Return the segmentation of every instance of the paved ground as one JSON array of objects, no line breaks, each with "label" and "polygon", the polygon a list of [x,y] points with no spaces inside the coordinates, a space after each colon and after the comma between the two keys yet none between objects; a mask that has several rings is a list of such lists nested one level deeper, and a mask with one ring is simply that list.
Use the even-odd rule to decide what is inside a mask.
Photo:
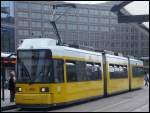
[{"label": "paved ground", "polygon": [[2,89],[1,92],[1,107],[13,105],[15,105],[15,102],[10,102],[10,91],[6,89],[4,91],[5,96],[5,100],[3,102],[2,97]]},{"label": "paved ground", "polygon": [[30,111],[35,112],[39,111],[52,112],[122,112],[120,111],[125,112],[149,112],[149,88],[145,88],[139,90],[137,90],[130,92],[105,98],[103,98],[96,100],[88,102],[86,102],[78,104],[65,107],[59,108],[54,108],[46,110],[37,110],[29,109],[27,110],[17,108],[19,109],[17,109],[9,110],[9,112],[24,111],[28,112]]},{"label": "paved ground", "polygon": [[15,102],[10,102],[10,91],[6,89],[5,88],[4,93],[5,97],[3,102],[2,97],[2,88],[1,90],[1,111],[9,109],[15,108]]}]

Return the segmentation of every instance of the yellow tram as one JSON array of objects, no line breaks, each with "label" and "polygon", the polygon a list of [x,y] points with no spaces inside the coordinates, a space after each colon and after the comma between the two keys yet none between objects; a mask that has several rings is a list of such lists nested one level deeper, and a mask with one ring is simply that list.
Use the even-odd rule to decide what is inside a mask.
[{"label": "yellow tram", "polygon": [[[25,39],[22,44],[17,51],[17,80],[16,87],[17,91],[15,97],[16,95],[16,105],[21,108],[44,107],[56,106],[62,104],[66,104],[83,100],[99,97],[105,96],[137,88],[142,88],[144,83],[143,82],[143,78],[142,69],[143,65],[142,61],[141,61],[120,56],[111,55],[106,53],[83,50],[65,46],[58,46],[56,41],[51,39],[43,38],[41,39]],[[133,68],[134,70],[134,76],[133,73]]]}]

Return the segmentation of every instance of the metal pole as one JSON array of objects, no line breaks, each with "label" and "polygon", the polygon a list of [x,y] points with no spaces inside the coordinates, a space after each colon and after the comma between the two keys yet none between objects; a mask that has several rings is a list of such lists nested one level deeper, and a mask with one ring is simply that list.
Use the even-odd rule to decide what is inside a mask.
[{"label": "metal pole", "polygon": [[2,65],[2,100],[5,101],[5,94],[4,92],[5,88],[4,90],[5,77],[5,69],[3,63]]}]

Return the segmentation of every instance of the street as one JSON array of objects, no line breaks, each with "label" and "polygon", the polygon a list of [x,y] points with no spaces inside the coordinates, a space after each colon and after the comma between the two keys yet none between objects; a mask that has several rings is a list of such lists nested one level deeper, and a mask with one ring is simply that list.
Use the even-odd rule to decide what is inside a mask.
[{"label": "street", "polygon": [[24,112],[35,112],[39,111],[43,112],[122,112],[149,112],[149,88],[145,87],[142,89],[141,89],[125,93],[113,96],[108,97],[86,102],[67,106],[65,107],[58,107],[46,109],[21,109],[19,108],[11,110],[5,111],[6,112],[17,112],[15,111]]}]

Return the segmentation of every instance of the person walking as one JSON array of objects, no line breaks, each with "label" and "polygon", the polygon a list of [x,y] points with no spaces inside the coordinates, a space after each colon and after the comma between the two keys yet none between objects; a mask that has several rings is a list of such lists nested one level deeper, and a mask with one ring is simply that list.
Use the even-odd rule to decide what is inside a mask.
[{"label": "person walking", "polygon": [[145,82],[145,86],[149,87],[148,86],[149,81],[148,74],[146,71],[144,77]]},{"label": "person walking", "polygon": [[10,73],[9,85],[8,89],[10,90],[10,102],[14,102],[15,94],[15,72],[13,71],[11,72]]}]

